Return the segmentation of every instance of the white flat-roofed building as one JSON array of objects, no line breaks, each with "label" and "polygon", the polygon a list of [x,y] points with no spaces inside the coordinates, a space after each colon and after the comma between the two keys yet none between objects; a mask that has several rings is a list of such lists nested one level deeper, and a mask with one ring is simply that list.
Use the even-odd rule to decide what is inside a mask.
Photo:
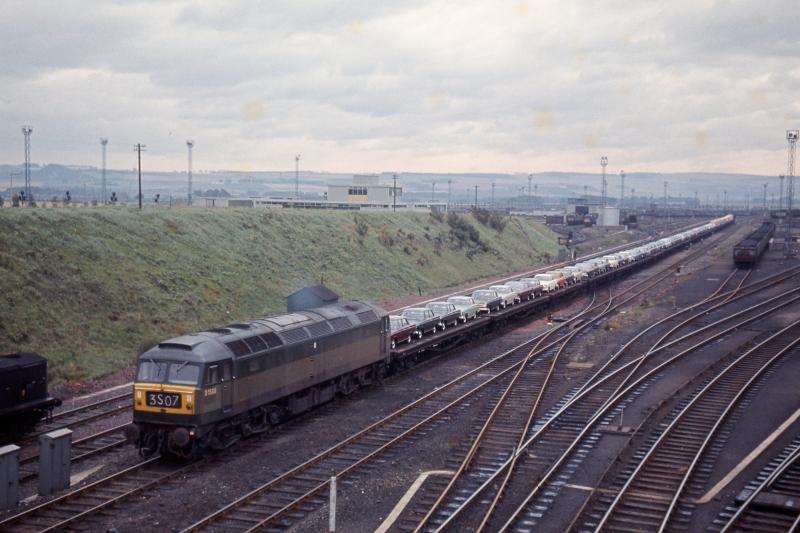
[{"label": "white flat-roofed building", "polygon": [[401,202],[402,194],[402,187],[394,187],[393,185],[381,184],[378,175],[354,175],[352,184],[329,184],[327,198],[329,202],[355,204],[370,204],[386,206]]}]

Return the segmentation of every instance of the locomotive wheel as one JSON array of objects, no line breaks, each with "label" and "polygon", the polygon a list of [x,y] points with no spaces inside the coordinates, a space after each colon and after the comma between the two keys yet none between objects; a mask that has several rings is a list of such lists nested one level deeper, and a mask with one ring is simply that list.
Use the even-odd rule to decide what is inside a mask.
[{"label": "locomotive wheel", "polygon": [[148,432],[143,435],[141,444],[139,450],[140,455],[145,458],[149,457],[153,455],[158,451],[159,447],[159,441],[158,434],[153,432]]}]

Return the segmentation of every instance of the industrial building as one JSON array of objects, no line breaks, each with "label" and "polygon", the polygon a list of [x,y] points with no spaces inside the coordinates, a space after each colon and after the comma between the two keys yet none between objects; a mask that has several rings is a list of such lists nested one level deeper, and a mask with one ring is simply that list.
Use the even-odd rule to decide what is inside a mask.
[{"label": "industrial building", "polygon": [[206,207],[253,207],[276,208],[330,209],[363,210],[429,211],[433,209],[447,211],[447,202],[403,202],[402,197],[402,187],[381,183],[378,175],[354,175],[351,184],[329,184],[325,200],[311,200],[294,197],[198,198],[196,203],[203,202]]}]

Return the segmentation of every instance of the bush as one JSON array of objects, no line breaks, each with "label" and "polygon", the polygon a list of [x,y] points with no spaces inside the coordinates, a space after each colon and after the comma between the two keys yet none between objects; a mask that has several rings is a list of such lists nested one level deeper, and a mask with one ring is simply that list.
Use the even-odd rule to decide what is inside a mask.
[{"label": "bush", "polygon": [[454,213],[449,213],[447,217],[447,222],[451,229],[450,234],[460,246],[468,246],[472,243],[478,244],[482,244],[479,231],[462,217]]},{"label": "bush", "polygon": [[505,217],[497,213],[481,208],[473,208],[472,211],[473,216],[483,225],[494,229],[499,232],[503,231],[507,222]]},{"label": "bush", "polygon": [[392,247],[394,243],[394,238],[387,232],[386,227],[382,228],[378,238],[379,238],[379,242],[388,248]]},{"label": "bush", "polygon": [[359,236],[364,237],[367,235],[369,227],[366,221],[362,218],[354,215],[355,231]]},{"label": "bush", "polygon": [[445,219],[444,213],[441,210],[437,209],[432,209],[430,215],[431,217],[439,223],[443,223]]}]

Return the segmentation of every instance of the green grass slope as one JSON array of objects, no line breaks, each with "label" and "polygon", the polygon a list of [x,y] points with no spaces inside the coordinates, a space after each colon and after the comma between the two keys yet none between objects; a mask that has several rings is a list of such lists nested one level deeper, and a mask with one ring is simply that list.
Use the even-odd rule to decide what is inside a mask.
[{"label": "green grass slope", "polygon": [[116,209],[0,209],[0,353],[23,350],[35,351],[50,357],[52,378],[57,381],[84,379],[110,373],[130,363],[141,349],[167,337],[285,310],[285,296],[297,288],[322,280],[344,298],[378,300],[437,289],[490,275],[513,271],[549,258],[557,252],[556,237],[542,225],[526,219],[478,220],[472,215],[436,218],[428,214],[410,214],[248,210],[152,209]]}]

